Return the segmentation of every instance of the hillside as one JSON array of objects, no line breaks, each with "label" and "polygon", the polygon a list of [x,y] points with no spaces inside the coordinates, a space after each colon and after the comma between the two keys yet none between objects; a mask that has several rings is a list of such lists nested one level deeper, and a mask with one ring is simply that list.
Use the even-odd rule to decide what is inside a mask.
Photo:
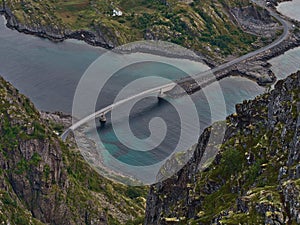
[{"label": "hillside", "polygon": [[[280,33],[280,26],[270,17],[268,12],[251,4],[248,0],[239,1],[235,0],[226,1],[220,0],[215,1],[203,0],[186,1],[172,0],[122,0],[114,2],[105,0],[74,0],[70,1],[54,0],[3,0],[0,9],[6,16],[8,20],[8,26],[26,33],[30,33],[56,40],[62,40],[66,38],[74,38],[84,40],[91,44],[110,48],[130,42],[145,39],[164,40],[179,44],[215,59],[223,58],[232,55],[236,56],[242,55],[271,41]],[[123,13],[119,16],[113,15],[113,10]]]},{"label": "hillside", "polygon": [[0,77],[0,224],[24,225],[33,224],[108,224],[135,224],[132,220],[141,221],[144,214],[145,196],[145,188],[132,188],[113,183],[99,176],[84,160],[77,149],[71,143],[67,145],[61,142],[54,132],[63,128],[59,124],[41,119],[40,113],[36,110],[31,102],[8,83]]},{"label": "hillside", "polygon": [[[236,113],[227,118],[227,128],[223,144],[215,158],[209,158],[204,153],[207,146],[207,152],[213,151],[217,146],[207,144],[211,132],[219,132],[209,128],[201,135],[198,145],[193,157],[185,167],[170,179],[151,187],[147,201],[146,218],[146,224],[276,224],[300,224],[300,141],[300,72],[292,75],[285,80],[277,83],[274,90],[255,99],[236,106]],[[206,157],[206,162],[200,164],[202,157]],[[209,166],[205,167],[210,162]]]}]

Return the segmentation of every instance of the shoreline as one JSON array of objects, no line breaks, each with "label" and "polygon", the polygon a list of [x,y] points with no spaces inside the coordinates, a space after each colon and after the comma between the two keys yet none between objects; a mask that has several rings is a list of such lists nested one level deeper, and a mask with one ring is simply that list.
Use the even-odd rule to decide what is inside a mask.
[{"label": "shoreline", "polygon": [[5,26],[10,29],[15,30],[21,33],[32,35],[42,38],[44,38],[56,43],[62,42],[68,39],[73,39],[83,41],[88,44],[92,46],[98,47],[102,47],[106,49],[113,49],[115,46],[104,39],[105,38],[100,39],[96,34],[91,31],[82,30],[76,31],[70,31],[65,29],[61,30],[51,28],[39,27],[34,28],[18,23],[15,17],[12,13],[10,9],[5,7],[3,4],[2,9],[0,6],[0,15],[4,16],[6,20]]},{"label": "shoreline", "polygon": [[[181,55],[174,54],[174,51],[170,51],[162,53],[163,50],[155,47],[155,43],[153,48],[142,44],[138,46],[130,47],[130,43],[124,45],[119,48],[115,45],[109,41],[105,40],[101,35],[102,34],[98,35],[93,32],[88,30],[84,30],[72,31],[64,29],[60,30],[56,29],[41,27],[32,28],[22,24],[18,23],[18,22],[10,10],[3,5],[1,9],[0,5],[0,15],[3,15],[6,21],[5,26],[11,30],[15,30],[21,33],[47,39],[55,43],[59,43],[68,40],[73,40],[82,41],[87,44],[94,47],[100,47],[104,48],[108,50],[115,50],[125,54],[129,52],[133,53],[138,52],[153,54],[156,54],[162,56],[167,56],[173,58],[182,58],[204,63],[210,67],[213,68],[219,65],[219,63],[214,61],[201,53],[193,50],[190,50],[192,53],[185,54],[183,51]],[[269,54],[264,58],[268,60],[280,55],[289,50],[296,47],[300,46],[300,43],[289,46],[279,51],[274,50],[273,54]],[[284,15],[282,15],[285,19],[295,23],[300,26],[300,21],[296,21]],[[140,41],[136,41],[141,43],[146,40],[142,40]],[[153,43],[159,42],[161,41],[153,41]],[[281,15],[276,9],[275,7],[276,12]],[[282,1],[285,2],[286,0]]]},{"label": "shoreline", "polygon": [[[240,70],[239,66],[243,66],[242,70],[247,70],[247,68],[251,68],[251,63],[256,62],[262,62],[261,64],[262,68],[266,68],[268,72],[269,66],[270,65],[262,63],[271,59],[279,56],[290,50],[300,46],[300,38],[296,39],[296,43],[292,40],[293,36],[292,34],[289,39],[286,40],[282,43],[266,52],[256,55],[252,58],[245,60],[245,62],[242,62],[235,65],[217,73],[214,78],[218,80],[222,79],[226,77],[235,76],[245,77],[248,79],[255,81],[262,86],[266,84],[262,82],[260,83],[255,76],[245,73]],[[68,39],[73,39],[83,41],[88,44],[93,45],[86,41],[84,35],[82,38],[82,33],[77,33],[82,39],[73,38],[65,37],[60,37],[58,36],[53,39],[43,35],[47,35],[47,32],[37,33],[43,36],[40,36],[33,32],[29,31],[20,31],[11,27],[7,26],[8,20],[7,21],[6,26],[11,29],[17,30],[21,33],[28,34],[48,39],[54,42],[60,42],[64,41]],[[196,87],[192,87],[192,91],[187,93],[191,94],[201,89],[200,85]],[[86,147],[94,150],[94,143],[88,142],[88,140],[83,140],[90,144]],[[71,117],[71,115],[65,114],[58,115],[64,118]],[[150,47],[149,53],[156,53]],[[103,162],[99,161],[100,163],[99,167],[103,166]],[[121,176],[121,174],[117,174],[113,173],[113,175],[117,176]],[[272,81],[266,83],[272,83],[276,80],[272,79]],[[141,49],[136,48],[137,53]],[[102,47],[104,46],[92,45],[98,47]],[[87,157],[83,153],[82,156]],[[133,51],[127,50],[131,53]],[[109,169],[106,166],[105,169]],[[245,64],[249,62],[250,64]],[[1,14],[1,9],[0,12]],[[111,172],[113,171],[108,171]]]},{"label": "shoreline", "polygon": [[[160,56],[165,56],[173,58],[181,58],[204,63],[212,69],[213,68],[217,67],[220,63],[213,60],[199,52],[190,49],[190,53],[180,52],[180,55],[168,50],[164,49],[157,48],[154,43],[158,43],[161,41],[153,41],[154,44],[152,46],[140,44],[138,43],[142,43],[146,40],[137,41],[135,46],[130,46],[131,42],[122,46],[117,46],[110,41],[105,39],[102,35],[100,31],[96,34],[95,32],[87,30],[82,30],[72,31],[65,29],[54,29],[50,27],[48,28],[42,26],[33,28],[23,24],[19,23],[9,8],[5,6],[4,1],[1,7],[0,5],[0,15],[3,15],[6,21],[5,26],[10,29],[18,31],[20,33],[31,35],[38,37],[47,39],[55,43],[59,43],[68,40],[73,40],[82,41],[87,44],[94,47],[101,47],[107,50],[112,50],[123,54],[134,53],[138,52],[152,54],[156,54]],[[294,48],[300,46],[300,36],[299,34],[298,43],[289,42],[289,46],[284,46],[280,49],[282,43],[278,45],[279,49],[271,49],[272,52],[266,52],[260,54],[260,60],[266,61],[278,56],[289,50]],[[287,20],[296,24],[300,26],[300,21],[296,21],[284,15],[277,11],[276,7],[273,7],[275,11]],[[179,52],[180,48],[187,49],[179,45],[179,48],[174,50]],[[283,0],[281,2],[291,1],[293,0]],[[266,54],[266,57],[261,57],[262,54]],[[275,2],[277,6],[281,3]]]},{"label": "shoreline", "polygon": [[[152,42],[151,46],[143,44],[147,40],[136,41],[134,42],[135,46],[130,43],[119,46],[115,46],[108,44],[95,40],[96,36],[93,32],[84,30],[76,31],[64,31],[63,34],[56,34],[52,32],[42,28],[33,29],[25,26],[21,24],[17,23],[12,14],[8,13],[7,11],[0,8],[0,16],[3,16],[4,20],[4,26],[9,29],[19,32],[21,34],[30,35],[41,38],[46,39],[54,43],[59,43],[70,40],[79,41],[92,47],[98,47],[114,51],[119,54],[137,53],[141,53],[150,54],[166,57],[181,59],[185,59],[197,62],[203,63],[212,68],[215,67],[215,63],[211,60],[207,58],[200,53],[190,50],[178,45],[178,47],[175,51],[171,51],[166,48],[160,48],[157,46],[165,41],[157,41],[151,40],[147,41],[148,43]],[[177,45],[172,43],[172,47]],[[179,50],[184,49],[184,52]]]},{"label": "shoreline", "polygon": [[[76,133],[76,138],[75,133],[71,133],[68,137],[67,145],[74,151],[78,151],[89,165],[100,175],[107,178],[112,181],[121,183],[126,182],[133,185],[140,185],[133,177],[129,177],[119,172],[119,173],[111,169],[105,164],[103,160],[99,155],[97,144],[95,143],[93,139],[88,138],[88,136],[83,134],[86,132],[86,127],[82,126]],[[67,114],[62,112],[55,112],[39,111],[42,119],[46,123],[53,122],[51,123],[62,125],[66,129],[71,126],[73,118],[72,115]],[[79,148],[77,141],[84,143]],[[58,131],[54,130],[54,134],[58,135]]]},{"label": "shoreline", "polygon": [[[25,25],[19,24],[9,8],[6,8],[4,2],[1,9],[0,5],[0,15],[4,16],[6,21],[5,26],[9,29],[15,30],[21,33],[29,34],[38,37],[45,38],[55,43],[62,42],[66,40],[74,40],[81,41],[95,47],[102,47],[106,49],[114,51],[121,54],[135,53],[139,52],[142,53],[155,54],[161,56],[165,56],[173,58],[178,58],[191,60],[197,62],[201,62],[213,69],[220,64],[212,61],[205,56],[193,51],[180,46],[177,48],[173,48],[171,52],[169,46],[158,45],[164,41],[153,41],[153,44],[149,45],[142,44],[146,41],[136,42],[135,46],[130,43],[116,48],[103,40],[98,40],[95,34],[90,31],[70,31],[47,28],[43,27],[33,28],[28,27]],[[179,84],[190,94],[194,93],[215,80],[218,81],[226,77],[234,76],[238,76],[246,78],[256,82],[259,86],[266,86],[272,84],[276,81],[276,77],[270,69],[270,65],[268,60],[279,56],[290,50],[300,46],[300,31],[297,32],[290,32],[285,40],[273,47],[235,64],[214,73],[214,77],[209,79],[204,85],[199,85],[193,80],[189,81],[185,80],[179,80]],[[282,14],[286,21],[295,22],[294,20]],[[300,22],[298,22],[296,28],[299,28]],[[256,69],[252,68],[255,63]],[[277,14],[281,14],[276,9]]]},{"label": "shoreline", "polygon": [[[206,57],[192,50],[191,49],[189,53],[180,55],[175,53],[172,51],[168,51],[155,47],[155,43],[159,43],[161,41],[153,41],[153,48],[142,44],[143,42],[145,41],[139,41],[142,45],[133,46],[135,47],[130,46],[130,43],[125,45],[120,48],[95,40],[96,35],[89,31],[74,31],[72,32],[64,31],[64,34],[56,34],[50,31],[50,32],[45,29],[41,28],[33,30],[33,29],[19,24],[14,17],[10,11],[6,9],[0,8],[0,15],[4,16],[5,20],[4,24],[8,29],[15,30],[20,33],[42,38],[47,39],[55,43],[63,42],[67,40],[71,40],[82,41],[87,44],[93,47],[101,47],[107,50],[112,50],[122,54],[135,53],[145,53],[174,58],[179,58],[191,60],[197,62],[201,62],[205,64],[212,69],[219,65]],[[271,59],[283,54],[287,51],[300,46],[300,36],[293,40],[285,41],[272,49],[266,52],[261,53],[249,59],[245,62],[254,61],[262,61],[266,62]],[[249,78],[245,73],[241,73],[240,76],[245,77],[257,82],[257,80],[252,77]],[[235,68],[231,70],[226,73],[233,73],[236,77],[238,72]],[[226,75],[222,74],[221,79],[228,76],[233,76],[231,75]],[[263,82],[257,84],[264,86]],[[184,47],[178,46],[184,49]],[[238,65],[242,63],[236,64]]]}]

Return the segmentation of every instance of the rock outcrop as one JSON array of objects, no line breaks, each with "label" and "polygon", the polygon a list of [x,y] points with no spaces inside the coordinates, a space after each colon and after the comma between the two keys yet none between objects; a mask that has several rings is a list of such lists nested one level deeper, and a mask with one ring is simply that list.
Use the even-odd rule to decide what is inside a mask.
[{"label": "rock outcrop", "polygon": [[[262,10],[247,0],[240,1],[236,0],[224,1],[220,0],[212,2],[200,1],[153,1],[147,2],[135,1],[129,4],[125,1],[115,2],[114,4],[104,1],[64,2],[46,0],[42,1],[30,0],[0,0],[3,12],[7,19],[9,27],[22,32],[48,38],[54,41],[61,41],[67,38],[72,38],[83,40],[92,45],[100,46],[110,49],[128,43],[141,40],[158,40],[169,41],[199,52],[208,58],[219,63],[229,59],[243,54],[272,41],[280,27],[265,10]],[[117,8],[121,9],[122,15],[114,16],[112,12]],[[241,16],[246,12],[250,19]]]},{"label": "rock outcrop", "polygon": [[6,18],[7,22],[7,27],[11,28],[23,33],[28,34],[35,35],[39,37],[46,38],[50,40],[55,42],[59,42],[63,41],[67,39],[75,39],[84,41],[89,44],[95,46],[100,46],[104,48],[110,49],[114,47],[119,43],[115,42],[117,41],[112,39],[110,40],[104,35],[99,27],[95,27],[93,31],[89,30],[79,30],[73,31],[68,29],[57,21],[56,20],[57,24],[47,25],[47,26],[37,23],[33,24],[28,21],[23,23],[18,21],[18,20],[9,7],[7,6],[5,1],[2,1],[2,5],[0,8],[0,13],[4,14]]},{"label": "rock outcrop", "polygon": [[71,143],[64,144],[57,135],[64,129],[62,124],[68,125],[71,118],[58,113],[54,114],[39,113],[30,101],[0,77],[0,222],[4,224],[97,224],[125,223],[143,215],[144,209],[144,197],[145,192],[143,188],[131,188],[130,190],[126,187],[112,182],[98,175],[84,160],[75,146]]},{"label": "rock outcrop", "polygon": [[265,38],[271,38],[275,36],[276,36],[276,31],[280,28],[278,23],[276,22],[278,21],[273,20],[268,11],[264,9],[258,9],[253,6],[247,6],[249,7],[238,8],[234,8],[230,11],[234,16],[236,18],[237,22],[241,27],[243,29],[246,31],[256,35],[261,36]]},{"label": "rock outcrop", "polygon": [[206,162],[212,162],[207,168],[200,164],[202,158],[216,146],[208,144],[210,132],[218,132],[208,127],[201,136],[194,154],[188,164],[173,177],[156,185],[152,186],[147,200],[147,204],[145,224],[300,224],[300,200],[299,196],[300,184],[300,72],[289,76],[285,81],[279,81],[271,92],[258,97],[251,101],[246,101],[236,106],[236,113],[226,119],[227,127],[223,143],[216,157],[207,158]]}]

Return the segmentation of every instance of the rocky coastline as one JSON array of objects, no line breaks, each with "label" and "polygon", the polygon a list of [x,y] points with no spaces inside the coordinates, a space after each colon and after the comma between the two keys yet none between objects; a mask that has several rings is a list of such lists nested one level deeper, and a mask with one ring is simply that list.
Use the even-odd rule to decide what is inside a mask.
[{"label": "rocky coastline", "polygon": [[[285,18],[296,25],[294,32],[290,34],[289,38],[278,45],[267,51],[261,53],[242,62],[229,67],[214,74],[213,78],[208,79],[207,81],[200,85],[198,81],[192,80],[183,82],[179,81],[180,86],[189,94],[193,94],[211,83],[230,76],[239,76],[247,78],[256,82],[261,86],[267,86],[273,84],[276,80],[276,75],[270,70],[271,65],[267,61],[284,53],[289,50],[300,46],[300,32],[297,28],[300,26],[300,22]],[[93,46],[99,46],[108,49],[114,49],[117,51],[125,54],[129,52],[140,52],[160,54],[157,46],[153,45],[153,47],[141,44],[135,46],[127,45],[121,48],[114,48],[118,45],[112,41],[106,40],[100,31],[94,32],[85,30],[71,31],[64,29],[56,29],[49,27],[41,27],[43,26],[32,27],[25,25],[19,23],[9,8],[5,6],[5,1],[2,1],[2,5],[0,5],[0,14],[4,15],[6,19],[6,26],[11,29],[14,29],[22,33],[33,35],[44,38],[46,38],[54,42],[61,42],[67,39],[74,39],[83,41]],[[183,58],[189,59],[197,61],[202,61],[213,69],[219,65],[219,63],[198,53],[191,52],[186,52],[180,53]],[[245,22],[237,17],[241,17],[241,12],[235,11],[236,19]],[[177,53],[173,53],[171,52],[166,56],[174,57],[178,57]],[[278,2],[274,0],[274,8]]]},{"label": "rocky coastline", "polygon": [[[4,15],[6,19],[6,26],[11,29],[17,30],[19,32],[36,36],[48,39],[54,42],[60,42],[64,41],[68,39],[73,39],[83,41],[90,45],[94,46],[101,47],[108,49],[113,49],[119,45],[115,40],[109,40],[102,34],[101,30],[97,29],[95,31],[87,30],[80,30],[72,31],[64,28],[60,28],[46,27],[37,25],[35,27],[20,23],[18,21],[10,9],[10,8],[5,5],[5,1],[2,1],[2,5],[0,5],[0,15]],[[292,48],[299,46],[299,39],[296,44],[291,40],[275,49],[270,52],[266,53],[265,59],[269,59],[277,56]],[[194,60],[199,60],[199,58],[203,61],[209,66],[213,68],[221,63],[214,61],[214,60],[204,56],[200,53],[194,51],[194,55],[190,54],[183,56],[186,58]],[[245,21],[245,18],[239,18],[241,13],[242,12],[232,10],[233,15],[236,14],[235,18],[240,25],[246,32],[250,32],[251,28],[244,28],[245,24],[255,26],[249,22]],[[134,51],[141,51],[146,53],[150,53],[157,52],[157,48],[149,46],[145,46],[141,44],[140,46],[135,46],[134,49],[128,49]],[[264,30],[265,33],[255,35],[270,35],[269,29],[264,26],[260,29]],[[173,53],[170,51],[170,57],[174,57]],[[127,49],[121,49],[126,53]],[[298,25],[296,21],[291,21]],[[292,19],[286,18],[290,21]],[[275,26],[274,24],[271,26]]]},{"label": "rocky coastline", "polygon": [[[192,158],[179,172],[169,179],[152,186],[148,195],[145,224],[169,224],[173,221],[177,224],[220,224],[225,221],[235,222],[227,224],[238,224],[236,221],[249,221],[250,214],[253,224],[293,224],[300,223],[299,198],[299,187],[300,169],[299,160],[300,154],[299,149],[300,107],[299,97],[300,71],[279,82],[275,85],[275,89],[250,101],[246,101],[236,106],[236,113],[229,116],[226,121],[227,127],[221,149],[215,157],[208,155],[218,147],[218,143],[209,143],[210,134],[222,133],[222,125],[218,131],[218,126],[207,128],[201,135],[196,149]],[[219,172],[226,169],[226,162],[223,158],[232,148],[241,153],[241,158],[247,158],[240,174],[232,172],[232,176]],[[211,201],[215,203],[213,214],[209,214]],[[259,168],[255,173],[251,171],[257,163]],[[213,162],[209,167],[203,167],[207,162]],[[218,200],[223,208],[218,208]],[[251,173],[251,180],[246,174]],[[235,162],[244,161],[242,159]],[[263,163],[260,159],[264,158]],[[260,188],[265,187],[264,191]],[[214,197],[213,201],[210,196]]]},{"label": "rocky coastline", "polygon": [[[240,76],[252,80],[261,86],[267,86],[271,85],[275,83],[277,79],[275,75],[271,70],[271,65],[267,61],[271,59],[283,54],[287,51],[300,46],[300,31],[290,34],[287,40],[284,41],[278,45],[269,50],[256,55],[239,63],[217,72],[209,74],[210,78],[202,78],[205,82],[193,79],[181,81],[178,82],[181,87],[189,94],[192,94],[196,92],[205,87],[213,82],[220,80],[227,77],[234,76]],[[179,94],[175,90],[175,95]],[[174,95],[173,93],[170,95]]]},{"label": "rocky coastline", "polygon": [[127,197],[127,187],[119,185],[104,178],[95,172],[82,157],[79,150],[71,142],[63,143],[57,135],[57,131],[63,130],[65,126],[69,126],[72,120],[70,116],[59,113],[40,113],[28,99],[0,76],[0,97],[1,101],[0,114],[0,171],[0,202],[1,208],[0,219],[1,223],[8,224],[108,224],[112,217],[117,224],[123,224],[144,214],[144,199],[136,200]]},{"label": "rocky coastline", "polygon": [[[74,133],[70,133],[67,140],[64,144],[67,144],[70,149],[77,149],[89,164],[101,175],[107,178],[115,181],[124,182],[131,184],[135,186],[141,185],[132,177],[126,176],[120,172],[115,171],[106,166],[103,160],[100,156],[98,151],[99,147],[97,145],[94,140],[87,137],[86,132],[87,127],[83,126],[75,131],[75,136]],[[40,114],[41,118],[44,122],[50,126],[58,128],[53,131],[55,135],[60,136],[62,132],[69,128],[72,124],[73,118],[71,115],[60,112],[47,112],[41,111]],[[80,147],[77,144],[78,142],[83,143]]]},{"label": "rocky coastline", "polygon": [[[293,31],[295,33],[290,34],[289,38],[270,50],[266,51],[244,61],[216,73],[214,78],[209,82],[205,82],[206,85],[211,83],[213,81],[222,79],[229,76],[240,76],[245,77],[256,82],[262,86],[273,84],[277,79],[270,69],[270,65],[266,62],[270,59],[276,57],[293,48],[300,46],[300,32]],[[83,41],[93,46],[99,46],[108,49],[114,49],[118,44],[111,40],[106,39],[99,29],[95,32],[86,30],[72,31],[62,28],[57,28],[37,26],[35,27],[29,26],[19,23],[9,8],[5,4],[5,0],[0,7],[0,14],[4,15],[7,21],[6,26],[11,29],[14,29],[20,32],[48,39],[54,42],[61,42],[67,39],[74,39]],[[147,53],[160,53],[155,46],[146,46],[141,43],[140,45],[136,46],[125,45],[125,48],[117,50],[126,53],[126,52],[139,51]],[[220,63],[213,60],[198,53],[191,54],[183,52],[183,57],[193,60],[202,61],[212,68],[216,68]],[[204,86],[199,87],[198,83],[191,80],[180,84],[190,95]],[[244,19],[240,11],[235,11],[234,13],[237,21],[243,24],[239,26],[245,26],[251,24]],[[299,26],[299,22],[286,18],[288,20]],[[171,50],[168,56],[175,57]],[[251,8],[246,10],[251,11]]]},{"label": "rocky coastline", "polygon": [[17,30],[19,32],[32,35],[39,37],[48,39],[54,42],[61,42],[68,39],[74,39],[86,42],[88,44],[93,46],[102,47],[107,49],[111,49],[115,47],[115,43],[111,41],[106,39],[99,29],[96,32],[84,30],[72,31],[62,28],[60,29],[49,27],[38,26],[34,27],[19,23],[9,8],[5,6],[5,2],[4,1],[0,7],[0,14],[4,15],[7,21],[6,26],[11,29]]}]

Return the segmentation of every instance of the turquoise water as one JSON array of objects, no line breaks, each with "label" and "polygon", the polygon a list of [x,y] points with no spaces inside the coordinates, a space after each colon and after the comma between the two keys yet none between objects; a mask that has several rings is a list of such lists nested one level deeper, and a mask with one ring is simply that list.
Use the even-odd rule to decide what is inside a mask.
[{"label": "turquoise water", "polygon": [[[9,30],[4,25],[4,19],[0,16],[0,74],[34,102],[40,110],[71,112],[73,97],[78,83],[82,75],[92,62],[106,51],[101,48],[95,48],[78,41],[67,41],[55,44],[47,40]],[[147,138],[150,134],[148,126],[152,117],[162,117],[166,123],[168,130],[165,140],[151,152],[139,152],[133,151],[119,142],[109,120],[104,128],[99,126],[98,133],[108,151],[101,151],[105,165],[116,171],[122,171],[131,175],[136,171],[126,171],[117,161],[125,162],[134,166],[144,166],[163,159],[170,155],[180,136],[180,127],[195,128],[195,124],[179,124],[179,117],[172,105],[165,101],[159,101],[155,98],[150,98],[135,105],[130,118],[130,126],[134,134],[141,139]],[[206,93],[210,94],[209,102],[202,91],[191,96],[199,114],[200,128],[196,127],[200,136],[203,129],[215,121],[222,120],[228,115],[235,111],[235,105],[246,99],[250,99],[264,92],[264,88],[260,87],[255,83],[243,78],[236,77],[223,79],[220,83],[223,93],[221,97],[217,92],[217,84],[213,84],[208,87]],[[137,78],[146,76],[146,74],[162,76],[173,80],[183,76],[181,71],[163,64],[150,64],[145,63],[129,67],[125,70],[120,71],[110,80],[98,101],[98,109],[111,103],[118,92],[125,84]],[[279,79],[284,78],[300,69],[300,48],[296,48],[270,61],[273,71]],[[289,15],[294,18],[299,19],[299,10],[300,0],[280,4],[279,9],[282,13]],[[171,59],[178,64],[184,64],[191,74],[207,69],[205,65],[186,60]],[[187,149],[194,144],[187,138],[183,144],[183,149]],[[128,132],[122,129],[122,120],[114,128],[124,133]],[[221,107],[223,96],[226,103],[226,111]],[[151,147],[151,142],[139,147],[141,149]],[[180,104],[183,99],[172,99]],[[110,160],[111,156],[118,160]],[[136,53],[135,57],[143,56]],[[213,114],[211,110],[212,104],[214,109]],[[160,139],[154,135],[153,139]],[[134,144],[129,138],[128,142]],[[157,56],[158,62],[161,56]]]},{"label": "turquoise water", "polygon": [[[151,99],[135,106],[130,119],[130,125],[131,131],[137,138],[144,139],[151,135],[149,131],[149,121],[156,116],[162,118],[167,125],[167,132],[163,142],[158,145],[151,146],[157,142],[145,142],[145,146],[140,146],[139,151],[132,150],[119,141],[114,129],[118,129],[118,132],[123,134],[129,131],[123,128],[122,124],[127,122],[121,120],[117,126],[112,127],[109,117],[105,126],[98,129],[99,137],[104,144],[106,151],[99,151],[110,170],[120,171],[132,177],[142,180],[146,183],[152,183],[156,178],[152,176],[158,172],[157,168],[164,164],[167,159],[174,153],[173,151],[179,143],[183,150],[189,149],[195,142],[190,141],[192,138],[186,137],[183,142],[179,142],[182,129],[198,130],[196,136],[200,136],[204,129],[216,121],[224,120],[227,115],[235,112],[235,104],[239,103],[246,99],[250,99],[264,92],[264,88],[257,86],[254,82],[241,78],[227,78],[221,81],[221,85],[226,103],[226,107],[225,112],[222,106],[222,100],[220,95],[214,93],[218,84],[211,85],[206,92],[210,94],[210,99],[209,103],[203,92],[197,92],[191,96],[199,114],[200,128],[194,122],[183,124],[180,123],[180,117],[172,105],[165,102],[160,102],[156,99]],[[159,139],[159,135],[154,132],[151,137],[154,140]],[[178,99],[167,99],[172,102],[176,101],[179,105],[183,99]],[[134,146],[138,145],[128,138],[127,141]],[[150,149],[154,150],[144,152],[143,149]],[[160,166],[149,167],[154,164],[159,164]],[[158,125],[154,130],[161,129]],[[211,112],[211,108],[214,108],[214,112]],[[186,114],[192,113],[187,110]],[[147,178],[144,175],[148,173]],[[215,113],[213,118],[212,113]],[[143,176],[139,177],[140,173]],[[191,136],[195,135],[193,132]]]},{"label": "turquoise water", "polygon": [[[0,74],[9,81],[32,100],[39,109],[53,111],[60,110],[66,112],[71,112],[72,101],[75,89],[78,82],[85,71],[92,62],[105,52],[105,49],[92,47],[84,43],[72,40],[61,43],[55,43],[29,35],[22,34],[6,28],[4,18],[0,16]],[[229,78],[221,82],[222,86],[226,93],[226,100],[229,104],[232,112],[232,106],[246,98],[251,98],[263,91],[254,82],[241,78]],[[164,66],[152,68],[154,74],[163,75],[168,78],[175,79],[183,75],[179,73],[166,74],[163,67]],[[192,74],[208,68],[198,63],[190,62],[188,69]],[[145,70],[149,69],[144,66],[140,68],[132,68],[131,74],[132,78],[136,78]],[[123,84],[118,82],[113,90],[117,90]],[[127,80],[125,72],[122,78],[118,77],[118,79]],[[181,63],[186,61],[180,60]],[[235,92],[232,96],[231,92]]]},{"label": "turquoise water", "polygon": [[[81,42],[73,41],[68,41],[56,44],[46,40],[9,30],[5,26],[0,24],[0,74],[34,102],[40,110],[71,112],[73,97],[78,83],[83,73],[94,60],[104,53],[104,49],[91,47]],[[264,88],[260,87],[255,83],[246,79],[237,77],[223,79],[220,83],[223,93],[221,97],[217,91],[217,84],[213,84],[208,87],[206,93],[198,92],[191,96],[199,114],[200,129],[196,124],[179,124],[180,119],[178,114],[172,105],[165,101],[159,101],[155,98],[150,98],[135,105],[130,118],[130,126],[132,131],[138,138],[143,139],[149,137],[149,121],[154,117],[163,118],[168,127],[166,137],[160,145],[151,152],[132,151],[117,140],[114,128],[126,134],[126,130],[122,131],[122,121],[112,129],[109,119],[105,127],[99,128],[99,136],[108,150],[103,152],[103,161],[112,169],[124,172],[123,167],[110,160],[108,156],[112,156],[119,161],[128,163],[134,166],[149,165],[154,162],[159,162],[171,154],[179,139],[181,127],[192,130],[196,128],[198,137],[205,127],[218,120],[222,120],[229,114],[235,112],[235,105],[246,99],[250,99],[264,92]],[[174,80],[185,75],[182,71],[164,64],[154,64],[144,63],[131,66],[124,70],[118,72],[108,83],[102,93],[97,104],[98,108],[105,106],[112,102],[116,94],[127,83],[137,78],[152,75],[162,76]],[[187,60],[171,59],[176,63],[184,65],[191,74],[208,69],[205,65]],[[186,149],[196,143],[187,138],[182,144],[182,149]],[[171,100],[180,105],[184,100],[179,98]],[[226,105],[225,111],[222,107],[222,98],[224,98]],[[144,147],[151,147],[151,140]],[[210,97],[209,101],[205,96],[208,92]],[[161,138],[154,134],[153,139]],[[188,118],[190,113],[187,109],[186,113]],[[134,144],[130,138],[127,142]],[[133,171],[125,171],[130,175]],[[135,57],[142,57],[136,53]],[[213,107],[215,112],[210,112]],[[161,56],[157,56],[158,62]],[[144,146],[140,146],[141,151]]]}]

